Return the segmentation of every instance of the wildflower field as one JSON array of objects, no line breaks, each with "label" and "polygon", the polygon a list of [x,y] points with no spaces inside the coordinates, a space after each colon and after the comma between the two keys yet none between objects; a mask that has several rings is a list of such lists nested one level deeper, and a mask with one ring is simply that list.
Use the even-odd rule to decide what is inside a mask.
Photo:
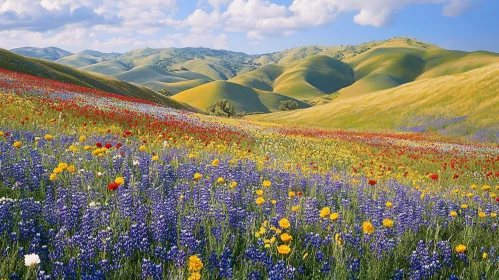
[{"label": "wildflower field", "polygon": [[498,227],[499,199],[499,146],[491,143],[470,143],[460,139],[449,139],[430,134],[410,133],[345,131],[280,126],[237,119],[222,119],[165,107],[150,102],[0,69],[0,279],[382,279],[499,279]]}]

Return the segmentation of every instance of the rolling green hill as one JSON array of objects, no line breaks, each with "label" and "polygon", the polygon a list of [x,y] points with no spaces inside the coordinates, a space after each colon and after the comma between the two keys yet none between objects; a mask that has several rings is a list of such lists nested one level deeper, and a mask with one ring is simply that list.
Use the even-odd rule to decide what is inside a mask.
[{"label": "rolling green hill", "polygon": [[375,130],[433,131],[447,135],[461,136],[465,135],[480,140],[491,140],[499,134],[499,123],[497,119],[499,112],[499,64],[494,64],[463,73],[433,78],[419,80],[391,89],[369,93],[361,96],[339,99],[335,99],[332,103],[311,108],[289,112],[282,112],[263,115],[247,116],[252,120],[281,123],[291,125],[300,125],[322,127]]},{"label": "rolling green hill", "polygon": [[[227,81],[247,87],[256,92],[263,91],[290,97],[312,104],[321,104],[348,98],[353,98],[381,90],[399,87],[410,82],[465,72],[499,62],[499,54],[487,52],[469,52],[446,50],[434,45],[409,38],[397,37],[382,41],[374,41],[357,45],[335,46],[305,46],[268,54],[252,55],[236,52],[203,48],[150,48],[140,49],[121,54],[108,54],[92,51],[86,51],[61,58],[55,62],[78,67],[83,70],[105,74],[129,82],[141,84],[156,91],[166,88],[175,95],[199,87],[202,91],[210,81]],[[197,100],[187,100],[193,103]]]},{"label": "rolling green hill", "polygon": [[55,47],[40,48],[32,47],[24,47],[20,48],[16,48],[11,50],[12,52],[25,56],[42,59],[50,61],[54,61],[67,56],[72,55],[72,53]]},{"label": "rolling green hill", "polygon": [[158,90],[166,88],[173,94],[176,94],[189,89],[208,83],[212,81],[211,79],[196,79],[192,80],[188,80],[168,83],[166,82],[160,82],[152,81],[144,83],[143,85],[150,88],[154,90]]},{"label": "rolling green hill", "polygon": [[277,111],[281,101],[288,100],[296,100],[301,108],[307,108],[309,105],[289,97],[278,94],[272,92],[255,89],[235,83],[227,81],[214,81],[182,92],[172,98],[178,101],[184,102],[198,109],[205,111],[208,106],[217,101],[222,99],[226,99],[234,105],[237,112],[256,113],[265,113]]},{"label": "rolling green hill", "polygon": [[115,53],[104,53],[90,50],[86,50],[79,53],[74,54],[63,57],[56,60],[55,62],[69,66],[75,68],[80,68],[91,65],[114,59],[121,54]]},{"label": "rolling green hill", "polygon": [[434,47],[419,47],[421,44],[409,44],[403,40],[398,40],[391,39],[384,44],[380,44],[360,54],[345,60],[354,70],[356,83],[339,91],[339,98],[349,98],[384,89],[393,88],[412,81],[443,76],[453,74],[461,73],[499,62],[499,54],[487,52],[467,52],[446,50]]},{"label": "rolling green hill", "polygon": [[251,72],[240,75],[230,80],[230,81],[260,90],[271,91],[301,100],[326,94],[330,94],[353,83],[353,73],[350,67],[346,64],[340,61],[327,56],[320,55],[316,55],[299,60],[294,62],[282,64],[269,64]]},{"label": "rolling green hill", "polygon": [[50,79],[74,84],[132,97],[145,99],[176,108],[183,109],[191,109],[188,105],[183,104],[166,97],[143,86],[124,82],[115,78],[105,76],[101,74],[92,73],[72,68],[59,64],[40,59],[28,58],[0,48],[0,68],[6,69],[32,75]]},{"label": "rolling green hill", "polygon": [[82,70],[99,73],[111,76],[120,74],[125,72],[131,69],[132,67],[119,60],[110,60],[86,66],[79,68]]}]

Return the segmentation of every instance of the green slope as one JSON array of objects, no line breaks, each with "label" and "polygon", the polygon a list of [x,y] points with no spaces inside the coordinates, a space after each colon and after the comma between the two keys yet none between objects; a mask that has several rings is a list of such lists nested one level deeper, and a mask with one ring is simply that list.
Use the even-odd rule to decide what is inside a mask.
[{"label": "green slope", "polygon": [[42,59],[50,61],[54,61],[63,57],[71,55],[72,53],[59,48],[53,47],[42,48],[30,47],[23,47],[21,48],[16,48],[11,50],[11,51],[20,55],[27,56],[35,58]]},{"label": "green slope", "polygon": [[78,67],[84,70],[114,76],[125,81],[138,83],[156,90],[168,87],[175,93],[202,85],[211,80],[228,80],[258,90],[269,91],[298,99],[313,104],[328,102],[334,99],[353,98],[372,92],[396,87],[413,81],[461,73],[499,62],[499,55],[487,52],[466,52],[445,50],[437,46],[410,38],[398,37],[382,41],[373,41],[357,45],[333,46],[304,46],[263,55],[248,55],[243,53],[203,48],[148,48],[136,50],[123,54],[107,54],[94,51],[86,51],[58,59],[56,62]]},{"label": "green slope", "polygon": [[90,65],[96,64],[100,62],[98,59],[91,57],[74,54],[76,55],[72,55],[61,58],[54,62],[59,63],[70,67],[77,68],[81,68]]},{"label": "green slope", "polygon": [[354,69],[356,82],[351,86],[343,89],[339,91],[341,98],[349,98],[380,90],[397,87],[403,84],[417,80],[461,73],[499,62],[499,55],[488,52],[472,52],[452,51],[435,48],[425,48],[404,44],[404,41],[396,42],[392,41],[386,44],[380,44],[361,54],[344,61]]},{"label": "green slope", "polygon": [[137,83],[142,84],[147,84],[151,82],[156,82],[173,83],[190,80],[211,80],[210,78],[200,74],[191,72],[168,72],[158,68],[152,65],[147,65],[143,66],[135,67],[130,70],[112,76],[124,81]]},{"label": "green slope", "polygon": [[463,73],[422,80],[409,83],[396,88],[370,93],[352,98],[336,99],[329,104],[291,112],[283,112],[247,117],[253,120],[308,126],[374,130],[386,130],[433,131],[447,135],[459,136],[465,135],[482,140],[496,140],[499,133],[499,123],[497,119],[499,112],[499,64],[494,64]]},{"label": "green slope", "polygon": [[104,53],[90,50],[86,50],[79,53],[74,54],[66,56],[56,60],[55,62],[69,66],[75,68],[80,68],[91,65],[97,64],[105,61],[112,60],[121,55],[117,53]]},{"label": "green slope", "polygon": [[116,75],[127,71],[131,69],[130,65],[128,65],[123,62],[119,60],[111,60],[103,62],[102,62],[95,64],[89,65],[81,68],[81,71],[82,70],[99,73],[106,75]]},{"label": "green slope", "polygon": [[[281,101],[293,99],[276,93],[258,90],[228,81],[214,81],[182,92],[174,96],[173,99],[186,103],[201,110],[206,110],[206,107],[219,100],[226,99],[230,101],[236,108],[236,112],[241,112],[254,113],[258,112],[265,113],[277,111]],[[301,108],[306,108],[310,106],[297,100]]]},{"label": "green slope", "polygon": [[228,69],[207,61],[196,59],[184,63],[180,65],[183,67],[193,72],[199,73],[208,77],[214,80],[226,80],[234,75],[228,70]]},{"label": "green slope", "polygon": [[212,81],[213,80],[201,79],[196,79],[192,80],[188,80],[176,82],[169,83],[165,82],[162,82],[152,81],[144,83],[143,85],[152,89],[158,91],[165,88],[169,89],[172,94],[176,94],[189,89],[208,83]]},{"label": "green slope", "polygon": [[188,109],[189,107],[157,93],[145,87],[124,82],[115,78],[105,76],[100,74],[92,73],[75,69],[59,64],[39,59],[28,58],[0,48],[0,68],[6,69],[32,75],[92,88],[136,98],[140,98],[177,108]]},{"label": "green slope", "polygon": [[251,72],[238,76],[230,81],[257,89],[271,91],[298,99],[302,100],[326,94],[330,94],[340,89],[353,83],[353,73],[350,67],[346,64],[340,61],[327,56],[318,55],[309,57],[290,63],[264,66]]}]

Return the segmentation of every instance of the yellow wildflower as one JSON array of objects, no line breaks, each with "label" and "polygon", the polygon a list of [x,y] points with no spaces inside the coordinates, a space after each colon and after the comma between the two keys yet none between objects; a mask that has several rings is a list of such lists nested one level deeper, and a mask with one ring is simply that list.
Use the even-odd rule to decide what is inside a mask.
[{"label": "yellow wildflower", "polygon": [[194,271],[198,271],[202,269],[203,268],[203,264],[200,258],[196,255],[193,255],[189,257],[189,270]]},{"label": "yellow wildflower", "polygon": [[389,228],[393,227],[394,223],[391,219],[386,218],[382,220],[382,222],[385,227],[389,227]]},{"label": "yellow wildflower", "polygon": [[259,205],[263,205],[261,204],[265,203],[265,199],[261,197],[258,197],[256,200],[256,204]]},{"label": "yellow wildflower", "polygon": [[362,226],[364,233],[369,234],[375,233],[374,232],[374,227],[371,222],[367,221],[363,223]]},{"label": "yellow wildflower", "polygon": [[337,212],[333,213],[332,213],[329,218],[331,219],[329,220],[336,221],[339,217],[339,213],[335,213]]},{"label": "yellow wildflower", "polygon": [[113,181],[116,183],[120,185],[123,185],[125,183],[124,178],[125,177],[118,177]]},{"label": "yellow wildflower", "polygon": [[285,255],[289,254],[291,251],[290,247],[286,245],[280,245],[277,249],[280,254]]},{"label": "yellow wildflower", "polygon": [[455,249],[457,253],[462,253],[466,251],[467,247],[465,245],[461,244],[459,244]]},{"label": "yellow wildflower", "polygon": [[323,218],[325,218],[330,215],[331,211],[329,207],[324,207],[321,211],[320,213],[320,217]]},{"label": "yellow wildflower", "polygon": [[288,243],[292,241],[293,240],[292,236],[287,233],[284,233],[280,235],[280,238],[283,242]]},{"label": "yellow wildflower", "polygon": [[284,229],[288,229],[290,227],[290,223],[288,219],[286,218],[282,218],[278,223],[281,228]]}]

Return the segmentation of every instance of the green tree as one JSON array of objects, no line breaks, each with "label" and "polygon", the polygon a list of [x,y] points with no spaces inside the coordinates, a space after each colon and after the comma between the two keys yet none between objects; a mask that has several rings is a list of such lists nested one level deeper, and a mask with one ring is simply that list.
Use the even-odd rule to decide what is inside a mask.
[{"label": "green tree", "polygon": [[168,88],[164,88],[160,90],[159,89],[158,93],[162,94],[162,95],[170,97],[174,95]]},{"label": "green tree", "polygon": [[230,117],[235,115],[236,114],[234,105],[229,102],[228,100],[224,99],[216,102],[212,104],[206,108],[209,113],[213,115],[220,116],[225,116],[230,118]]},{"label": "green tree", "polygon": [[292,100],[284,100],[286,101],[281,101],[280,104],[279,109],[284,111],[288,111],[295,110],[299,108],[299,104],[296,101]]}]

